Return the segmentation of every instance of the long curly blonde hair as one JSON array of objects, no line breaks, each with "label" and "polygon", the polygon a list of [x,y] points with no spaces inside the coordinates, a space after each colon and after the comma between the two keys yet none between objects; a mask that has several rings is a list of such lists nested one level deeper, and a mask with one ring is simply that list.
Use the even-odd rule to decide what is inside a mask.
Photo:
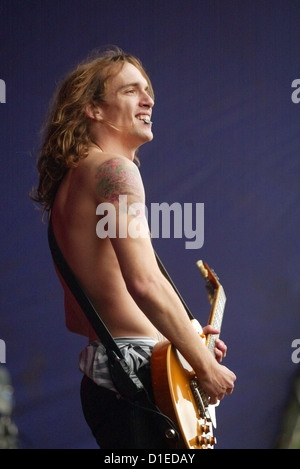
[{"label": "long curly blonde hair", "polygon": [[81,159],[86,157],[91,139],[89,133],[89,121],[85,111],[88,104],[105,102],[105,92],[108,79],[117,74],[126,62],[133,64],[147,80],[149,88],[149,94],[154,97],[151,81],[140,60],[132,55],[124,52],[118,47],[112,47],[97,55],[90,56],[67,75],[54,94],[42,133],[44,135],[43,142],[38,158],[37,165],[39,180],[37,188],[32,190],[30,194],[31,200],[38,202],[42,207],[44,213],[51,210],[58,187],[68,169],[78,166]]}]

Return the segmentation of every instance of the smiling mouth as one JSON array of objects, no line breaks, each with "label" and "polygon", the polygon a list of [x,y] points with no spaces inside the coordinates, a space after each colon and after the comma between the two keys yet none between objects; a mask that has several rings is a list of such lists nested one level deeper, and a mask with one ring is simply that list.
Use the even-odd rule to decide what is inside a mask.
[{"label": "smiling mouth", "polygon": [[152,124],[152,121],[150,120],[150,116],[146,115],[142,115],[138,117],[138,119],[144,121],[145,124]]}]

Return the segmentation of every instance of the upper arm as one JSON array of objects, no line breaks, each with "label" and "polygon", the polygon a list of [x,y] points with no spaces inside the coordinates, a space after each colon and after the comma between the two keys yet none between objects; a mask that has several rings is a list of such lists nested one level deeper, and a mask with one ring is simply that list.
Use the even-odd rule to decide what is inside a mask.
[{"label": "upper arm", "polygon": [[132,161],[117,157],[105,161],[96,171],[96,188],[98,201],[97,214],[101,216],[98,225],[107,230],[125,280],[130,291],[138,283],[142,283],[153,274],[154,266],[156,264],[149,233],[143,183],[137,166]]},{"label": "upper arm", "polygon": [[138,168],[132,161],[119,157],[115,157],[106,161],[97,168],[96,177],[96,186],[97,198],[99,202],[97,209],[97,214],[105,218],[102,222],[103,228],[105,221],[109,238],[123,238],[130,237],[134,238],[148,236],[144,190],[142,180]]},{"label": "upper arm", "polygon": [[144,203],[144,189],[139,171],[135,163],[125,158],[118,157],[114,157],[101,164],[97,169],[95,178],[96,180],[96,192],[100,202],[107,202],[118,205],[120,195],[126,195],[129,204],[136,203]]}]

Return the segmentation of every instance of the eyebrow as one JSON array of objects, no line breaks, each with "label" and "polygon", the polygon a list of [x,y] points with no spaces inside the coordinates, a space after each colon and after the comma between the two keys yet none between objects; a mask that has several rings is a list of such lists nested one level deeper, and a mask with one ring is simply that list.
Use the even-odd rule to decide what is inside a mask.
[{"label": "eyebrow", "polygon": [[[137,88],[141,86],[142,85],[138,82],[132,82],[134,83],[129,83],[121,86],[116,90],[118,91],[122,91],[122,90],[127,88],[129,87],[133,87]],[[149,91],[149,87],[148,82],[145,88],[144,87],[145,91]]]}]

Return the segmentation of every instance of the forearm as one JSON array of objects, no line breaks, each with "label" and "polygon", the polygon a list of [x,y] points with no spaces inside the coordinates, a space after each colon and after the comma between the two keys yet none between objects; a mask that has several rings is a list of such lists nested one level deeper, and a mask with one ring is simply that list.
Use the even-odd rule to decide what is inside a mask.
[{"label": "forearm", "polygon": [[207,373],[209,367],[214,359],[206,347],[203,340],[195,329],[178,296],[168,281],[158,272],[147,284],[147,288],[144,289],[143,294],[132,294],[139,307],[154,325],[179,351],[190,364],[194,370],[202,373]]}]

